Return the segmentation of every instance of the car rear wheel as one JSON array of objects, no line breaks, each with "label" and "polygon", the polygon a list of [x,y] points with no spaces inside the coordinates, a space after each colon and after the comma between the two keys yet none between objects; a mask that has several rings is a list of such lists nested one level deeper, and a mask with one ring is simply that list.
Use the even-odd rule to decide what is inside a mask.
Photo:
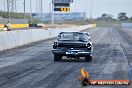
[{"label": "car rear wheel", "polygon": [[54,54],[54,61],[59,61],[63,58],[62,57],[61,55]]},{"label": "car rear wheel", "polygon": [[92,60],[92,56],[86,56],[85,59],[86,62],[91,62]]}]

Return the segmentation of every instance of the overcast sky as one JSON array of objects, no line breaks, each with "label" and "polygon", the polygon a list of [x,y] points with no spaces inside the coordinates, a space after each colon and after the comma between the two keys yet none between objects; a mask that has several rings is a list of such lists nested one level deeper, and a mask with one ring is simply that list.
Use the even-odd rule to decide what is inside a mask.
[{"label": "overcast sky", "polygon": [[[75,0],[74,1],[71,5],[71,12],[85,12],[83,11],[87,12],[87,16],[89,17],[90,13],[90,1],[92,1],[93,4],[91,4],[92,6],[91,5],[92,9],[91,7],[92,12],[91,10],[92,17],[95,17],[93,18],[100,16],[101,16],[102,13],[105,13],[114,15],[114,17],[117,17],[117,14],[120,12],[126,12],[128,17],[132,16],[132,0]],[[43,0],[43,10],[44,14],[46,12],[50,12],[50,7],[49,9],[51,1],[52,0]],[[17,6],[16,4],[17,10],[15,11],[19,12],[23,12],[23,0],[16,0],[17,2]],[[36,12],[36,1],[40,1],[38,0],[31,0],[32,2],[32,12]],[[30,0],[26,0],[26,12],[30,12]],[[0,0],[1,4],[0,2],[0,10],[4,10],[4,1],[7,1],[5,0]],[[6,8],[8,6],[5,6],[5,10]]]}]

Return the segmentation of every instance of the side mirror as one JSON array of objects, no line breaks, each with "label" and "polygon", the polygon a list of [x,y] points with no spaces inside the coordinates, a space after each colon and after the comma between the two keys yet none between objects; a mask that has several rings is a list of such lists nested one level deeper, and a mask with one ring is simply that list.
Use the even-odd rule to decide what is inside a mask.
[{"label": "side mirror", "polygon": [[60,37],[60,35],[58,35],[57,38],[58,40]]},{"label": "side mirror", "polygon": [[86,33],[89,35],[90,37],[90,33]]},{"label": "side mirror", "polygon": [[85,32],[85,34],[90,36],[90,33]]}]

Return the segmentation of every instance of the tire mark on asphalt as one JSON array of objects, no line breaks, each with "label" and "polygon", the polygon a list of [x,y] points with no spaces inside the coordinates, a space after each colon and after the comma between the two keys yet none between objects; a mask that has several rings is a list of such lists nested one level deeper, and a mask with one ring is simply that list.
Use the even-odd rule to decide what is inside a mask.
[{"label": "tire mark on asphalt", "polygon": [[53,73],[49,75],[45,78],[36,83],[32,88],[37,88],[41,86],[42,84],[43,86],[43,88],[54,88],[58,85],[64,80],[66,80],[63,78],[70,74],[73,70],[74,68],[77,64],[67,65],[67,63],[63,63],[64,65],[59,67],[59,68],[56,69]]},{"label": "tire mark on asphalt", "polygon": [[[16,80],[30,74],[43,69],[47,67],[49,65],[53,64],[52,60],[51,62],[47,62],[46,60],[48,59],[43,59],[43,58],[43,54],[40,55],[29,60],[25,60],[25,61],[18,63],[9,67],[7,67],[0,69],[1,70],[0,75],[0,82],[1,80],[0,85],[1,86],[6,83],[12,82],[12,80]],[[40,57],[41,55],[42,58],[38,58],[36,57]],[[43,62],[45,61],[48,63]]]}]

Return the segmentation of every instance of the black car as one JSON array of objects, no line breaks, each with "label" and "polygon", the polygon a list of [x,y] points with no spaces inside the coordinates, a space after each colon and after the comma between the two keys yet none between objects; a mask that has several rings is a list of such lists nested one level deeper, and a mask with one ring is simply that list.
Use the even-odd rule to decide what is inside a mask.
[{"label": "black car", "polygon": [[60,61],[64,55],[65,56],[68,58],[74,58],[79,59],[81,57],[85,57],[85,61],[87,62],[91,62],[92,58],[92,54],[93,48],[92,42],[91,42],[89,33],[75,32],[62,32],[58,35],[57,40],[58,41],[54,42],[52,51],[54,55],[54,61]]}]

